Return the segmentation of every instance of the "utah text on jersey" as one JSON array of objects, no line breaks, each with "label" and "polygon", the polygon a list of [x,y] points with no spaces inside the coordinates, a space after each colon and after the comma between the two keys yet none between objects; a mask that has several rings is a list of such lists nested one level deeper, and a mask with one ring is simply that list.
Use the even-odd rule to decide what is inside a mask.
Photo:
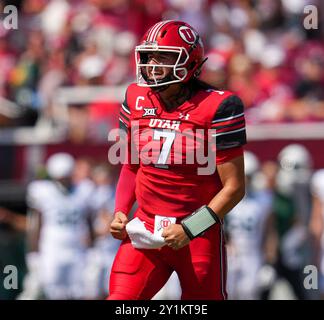
[{"label": "utah text on jersey", "polygon": [[[199,175],[212,175],[216,168],[216,151],[242,146],[246,142],[243,104],[239,98],[228,91],[206,90],[201,90],[190,99],[171,112],[167,111],[156,96],[150,89],[137,86],[133,83],[126,92],[126,98],[120,109],[120,127],[124,132],[124,137],[130,140],[128,154],[126,158],[130,163],[169,169],[178,167],[185,163],[189,170],[196,169]],[[155,111],[145,111],[149,109]]]}]

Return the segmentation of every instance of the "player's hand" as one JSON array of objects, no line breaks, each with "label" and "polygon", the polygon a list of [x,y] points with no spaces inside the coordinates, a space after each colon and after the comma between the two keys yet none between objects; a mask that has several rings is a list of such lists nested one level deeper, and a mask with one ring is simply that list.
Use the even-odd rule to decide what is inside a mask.
[{"label": "player's hand", "polygon": [[115,216],[110,226],[110,232],[112,236],[116,239],[122,240],[126,238],[127,234],[126,227],[127,222],[128,224],[128,219],[126,215],[122,212],[120,211],[116,213],[115,212]]},{"label": "player's hand", "polygon": [[183,247],[189,244],[190,240],[189,238],[183,229],[182,225],[180,224],[171,224],[163,230],[162,237],[164,237],[165,241],[169,247],[170,247],[175,250],[181,249]]}]

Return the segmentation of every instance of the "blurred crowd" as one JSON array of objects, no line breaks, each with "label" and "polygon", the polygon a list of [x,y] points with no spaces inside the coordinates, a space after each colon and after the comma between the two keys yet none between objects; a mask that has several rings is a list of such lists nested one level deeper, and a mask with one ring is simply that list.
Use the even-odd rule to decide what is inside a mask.
[{"label": "blurred crowd", "polygon": [[[181,19],[194,26],[202,35],[208,58],[201,78],[221,88],[226,88],[235,92],[242,98],[246,106],[248,123],[307,121],[324,120],[323,74],[324,60],[323,2],[303,0],[226,0],[163,0],[154,2],[147,0],[25,0],[14,2],[19,12],[17,30],[6,30],[0,22],[0,64],[1,68],[0,83],[0,127],[11,127],[37,124],[40,119],[55,122],[55,91],[62,86],[103,86],[112,87],[129,84],[135,77],[134,47],[148,28],[153,24],[163,19]],[[86,117],[89,121],[110,123],[112,115],[118,107],[117,101],[106,101],[99,103],[85,103],[85,108],[71,104],[72,125]],[[304,26],[304,7],[309,4],[316,5],[318,10],[318,29],[307,30]],[[0,13],[7,4],[11,1],[0,1]]]}]

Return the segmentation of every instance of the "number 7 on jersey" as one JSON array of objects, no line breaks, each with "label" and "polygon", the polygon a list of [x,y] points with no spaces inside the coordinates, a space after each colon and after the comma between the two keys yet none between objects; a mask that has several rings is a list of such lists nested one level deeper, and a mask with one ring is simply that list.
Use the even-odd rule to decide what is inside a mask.
[{"label": "number 7 on jersey", "polygon": [[165,165],[167,161],[167,159],[170,153],[171,148],[174,142],[175,136],[176,135],[175,131],[166,131],[154,130],[153,139],[154,140],[159,140],[162,138],[160,137],[165,138],[164,142],[163,143],[160,154],[158,159],[157,164],[160,164]]}]

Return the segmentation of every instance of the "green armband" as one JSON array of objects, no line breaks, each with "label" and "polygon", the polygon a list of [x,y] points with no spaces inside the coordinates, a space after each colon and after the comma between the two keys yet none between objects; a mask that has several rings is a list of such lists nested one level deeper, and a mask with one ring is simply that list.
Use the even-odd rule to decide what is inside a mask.
[{"label": "green armband", "polygon": [[207,206],[205,205],[195,211],[190,215],[184,218],[181,222],[182,225],[184,230],[188,236],[191,240],[200,235],[205,231],[215,224],[217,223],[221,223],[221,222],[220,218]]}]

